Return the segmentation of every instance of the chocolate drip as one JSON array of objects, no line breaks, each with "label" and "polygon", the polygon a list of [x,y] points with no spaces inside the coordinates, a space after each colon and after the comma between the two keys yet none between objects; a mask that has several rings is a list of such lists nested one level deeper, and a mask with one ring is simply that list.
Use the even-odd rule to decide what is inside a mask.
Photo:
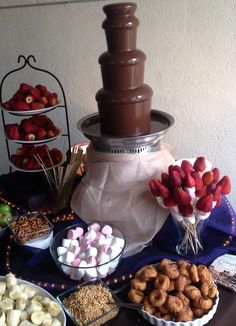
[{"label": "chocolate drip", "polygon": [[144,84],[144,64],[146,57],[144,53],[136,48],[136,40],[137,28],[139,21],[134,15],[137,6],[133,3],[117,3],[119,4],[106,5],[103,9],[107,17],[104,21],[102,26],[105,30],[108,50],[99,57],[99,62],[101,69],[103,84],[103,88],[98,91],[96,95],[101,124],[101,132],[108,135],[120,137],[141,135],[149,132],[150,126],[151,102],[151,98],[153,94],[152,90],[148,85]]}]

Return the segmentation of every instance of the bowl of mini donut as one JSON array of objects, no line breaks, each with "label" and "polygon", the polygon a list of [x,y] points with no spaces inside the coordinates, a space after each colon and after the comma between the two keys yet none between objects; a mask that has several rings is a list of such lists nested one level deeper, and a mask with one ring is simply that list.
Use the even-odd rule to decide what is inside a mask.
[{"label": "bowl of mini donut", "polygon": [[147,265],[138,270],[130,282],[131,287],[128,293],[128,298],[131,302],[136,303],[143,304],[143,308],[140,311],[141,315],[153,325],[164,326],[201,326],[207,324],[213,317],[217,309],[219,298],[219,293],[217,287],[214,282],[211,274],[206,265],[196,265],[184,260],[179,260],[176,262],[164,258],[161,262],[153,265]]}]

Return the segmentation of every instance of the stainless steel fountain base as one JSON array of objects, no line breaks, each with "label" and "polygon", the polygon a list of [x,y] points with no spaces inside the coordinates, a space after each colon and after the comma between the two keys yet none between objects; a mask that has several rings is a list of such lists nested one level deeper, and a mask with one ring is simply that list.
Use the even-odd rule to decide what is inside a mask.
[{"label": "stainless steel fountain base", "polygon": [[94,149],[101,152],[118,153],[129,153],[131,154],[145,152],[153,152],[159,150],[159,142],[167,132],[170,127],[174,124],[174,118],[170,115],[164,112],[156,110],[152,110],[151,115],[150,132],[147,134],[139,136],[119,138],[120,137],[111,137],[111,136],[102,134],[100,129],[100,117],[98,113],[91,114],[83,118],[78,122],[77,126],[80,131],[91,141]]}]

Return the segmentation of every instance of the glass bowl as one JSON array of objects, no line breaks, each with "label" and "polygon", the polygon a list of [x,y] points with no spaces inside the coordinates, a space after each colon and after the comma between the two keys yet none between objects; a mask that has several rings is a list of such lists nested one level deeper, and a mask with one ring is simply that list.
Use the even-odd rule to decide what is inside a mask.
[{"label": "glass bowl", "polygon": [[12,219],[11,222],[7,222],[8,226],[13,234],[15,240],[18,244],[27,246],[41,249],[45,249],[49,247],[53,239],[53,226],[46,216],[41,212],[32,212],[20,215]]},{"label": "glass bowl", "polygon": [[99,280],[90,280],[72,288],[58,295],[57,299],[62,306],[69,318],[73,321],[75,325],[82,326],[97,326],[105,323],[117,316],[121,302],[119,298],[109,288],[105,283]]},{"label": "glass bowl", "polygon": [[[86,234],[88,234],[89,227],[94,224],[98,225],[98,223],[93,223],[88,226],[82,223],[71,226],[61,231],[54,236],[53,241],[50,247],[50,253],[58,269],[65,275],[71,279],[79,281],[87,281],[91,279],[103,278],[115,271],[123,255],[125,244],[125,239],[121,231],[114,227],[112,227],[112,235],[105,238],[112,243],[110,245],[102,244],[102,240],[94,239],[86,248],[85,242]],[[82,229],[84,233],[80,238],[75,236],[74,239],[68,239],[68,234],[73,234],[76,230],[80,230]],[[100,229],[108,225],[99,223]],[[96,235],[100,234],[100,238],[102,233],[98,231]],[[104,249],[109,250],[104,254]]]}]

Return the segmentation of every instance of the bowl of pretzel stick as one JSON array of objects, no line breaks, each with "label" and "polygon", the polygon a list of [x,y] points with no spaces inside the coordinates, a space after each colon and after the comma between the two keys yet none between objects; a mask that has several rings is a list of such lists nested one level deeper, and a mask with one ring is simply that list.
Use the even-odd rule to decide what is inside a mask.
[{"label": "bowl of pretzel stick", "polygon": [[140,310],[141,315],[153,325],[164,326],[201,326],[207,324],[213,317],[217,309],[219,298],[219,293],[217,287],[207,266],[202,264],[196,265],[184,260],[179,260],[175,263],[169,259],[163,259],[161,262],[153,265],[147,265],[138,270],[130,283],[131,287],[128,293],[128,300],[134,303],[142,303],[144,308]]}]

